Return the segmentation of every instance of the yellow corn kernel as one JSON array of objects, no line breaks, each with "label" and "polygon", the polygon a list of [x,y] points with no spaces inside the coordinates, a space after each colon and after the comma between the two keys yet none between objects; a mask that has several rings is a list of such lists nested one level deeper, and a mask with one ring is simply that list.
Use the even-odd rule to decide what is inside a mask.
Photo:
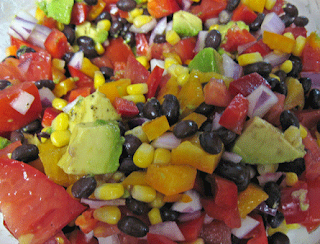
[{"label": "yellow corn kernel", "polygon": [[218,30],[219,28],[219,24],[215,24],[209,27],[209,31],[214,30]]},{"label": "yellow corn kernel", "polygon": [[293,64],[291,60],[286,60],[280,67],[280,69],[287,73],[291,72],[292,68],[293,68]]},{"label": "yellow corn kernel", "polygon": [[120,183],[104,183],[96,188],[94,192],[94,196],[98,199],[103,200],[108,200],[117,199],[123,196],[124,192],[124,188],[122,184]]},{"label": "yellow corn kernel", "polygon": [[295,40],[294,35],[293,36],[292,32],[287,32],[282,35],[286,37],[287,37],[293,40]]},{"label": "yellow corn kernel", "polygon": [[140,56],[136,57],[136,60],[140,63],[147,69],[151,68],[150,67],[150,64],[148,58],[145,56]]},{"label": "yellow corn kernel", "polygon": [[143,14],[143,9],[141,8],[136,8],[132,10],[129,12],[129,17],[127,18],[128,22],[133,23],[133,20],[137,17]]},{"label": "yellow corn kernel", "polygon": [[143,142],[138,148],[134,154],[133,159],[134,164],[139,167],[142,168],[147,168],[153,161],[154,156],[154,152],[155,150],[153,146],[147,143]]},{"label": "yellow corn kernel", "polygon": [[64,130],[62,131],[56,131],[52,132],[52,133],[50,137],[51,140],[53,145],[57,147],[62,147],[68,145],[70,140],[71,134],[69,130]]},{"label": "yellow corn kernel", "polygon": [[280,77],[276,75],[271,73],[269,76],[272,78],[274,78],[280,81]]},{"label": "yellow corn kernel", "polygon": [[159,208],[152,208],[148,213],[148,217],[151,224],[152,225],[154,225],[162,222],[162,220],[160,210]]},{"label": "yellow corn kernel", "polygon": [[146,99],[144,95],[140,94],[141,95],[128,95],[121,97],[129,101],[131,101],[135,103],[135,104],[139,102],[145,103],[146,101]]},{"label": "yellow corn kernel", "polygon": [[64,29],[64,24],[60,22],[57,22],[56,25],[58,30],[63,31]]},{"label": "yellow corn kernel", "polygon": [[296,42],[294,47],[292,51],[292,54],[296,56],[301,56],[301,55],[306,43],[306,38],[302,36],[298,36],[296,39]]},{"label": "yellow corn kernel", "polygon": [[95,45],[95,49],[99,55],[100,55],[104,54],[105,50],[105,49],[101,43],[96,43]]},{"label": "yellow corn kernel", "polygon": [[142,95],[148,93],[148,85],[145,83],[140,83],[138,84],[134,84],[127,86],[127,93],[130,95]]},{"label": "yellow corn kernel", "polygon": [[169,164],[171,160],[171,154],[170,150],[162,148],[157,148],[154,153],[154,158],[153,163],[158,164]]},{"label": "yellow corn kernel", "polygon": [[156,190],[153,188],[149,186],[141,185],[134,185],[131,191],[131,194],[132,198],[136,199],[136,200],[149,203],[155,200],[156,198]]},{"label": "yellow corn kernel", "polygon": [[180,38],[178,34],[173,30],[170,30],[166,32],[166,41],[172,45],[173,45],[177,44],[180,40]]},{"label": "yellow corn kernel", "polygon": [[307,131],[305,127],[300,124],[299,128],[300,130],[300,134],[302,139],[306,138],[308,132]]},{"label": "yellow corn kernel", "polygon": [[179,61],[174,58],[170,57],[169,57],[165,59],[165,69],[170,69],[168,68],[172,65],[179,65]]},{"label": "yellow corn kernel", "polygon": [[287,186],[292,186],[298,182],[298,177],[296,173],[292,172],[287,172],[286,174],[285,181]]},{"label": "yellow corn kernel", "polygon": [[180,86],[182,86],[187,83],[188,79],[189,81],[190,74],[182,74],[177,77],[177,81]]},{"label": "yellow corn kernel", "polygon": [[141,142],[143,142],[148,143],[149,141],[147,136],[145,132],[143,131],[142,126],[138,126],[134,127],[134,128],[130,130],[125,132],[125,135],[131,134],[134,135],[139,138]]},{"label": "yellow corn kernel", "polygon": [[106,81],[104,76],[100,70],[99,71],[95,71],[94,76],[94,88],[97,89],[104,84],[105,84]]},{"label": "yellow corn kernel", "polygon": [[53,99],[52,103],[52,107],[56,109],[61,111],[68,103],[67,101],[61,98],[56,98],[54,99]]},{"label": "yellow corn kernel", "polygon": [[95,71],[99,71],[100,70],[99,67],[98,67],[91,62],[89,58],[84,57],[83,59],[82,66],[80,70],[82,72],[92,78],[94,78]]},{"label": "yellow corn kernel", "polygon": [[62,81],[55,85],[53,92],[55,96],[60,98],[61,97],[65,95],[70,91],[76,87],[74,80],[73,76]]},{"label": "yellow corn kernel", "polygon": [[156,198],[151,202],[149,204],[150,207],[155,208],[160,208],[164,206],[165,204],[164,200],[162,199],[164,199],[164,195],[161,193],[157,192],[156,194]]},{"label": "yellow corn kernel", "polygon": [[133,25],[138,28],[139,28],[144,25],[150,22],[151,20],[152,22],[153,17],[148,15],[139,15],[133,19]]},{"label": "yellow corn kernel", "polygon": [[245,66],[249,64],[252,64],[258,62],[263,61],[263,59],[260,53],[259,52],[255,52],[253,53],[249,53],[240,55],[238,58],[238,62],[240,66]]},{"label": "yellow corn kernel", "polygon": [[69,125],[69,118],[68,114],[64,113],[61,113],[56,116],[56,117],[52,122],[52,129],[55,131],[59,130],[60,131],[67,130]]},{"label": "yellow corn kernel", "polygon": [[94,218],[98,220],[112,225],[117,224],[121,217],[121,213],[120,209],[116,206],[104,206],[94,210],[93,215]]},{"label": "yellow corn kernel", "polygon": [[100,29],[107,31],[109,31],[111,26],[111,24],[110,20],[106,19],[102,19],[104,20],[100,20],[97,24],[97,28]]},{"label": "yellow corn kernel", "polygon": [[268,10],[271,10],[274,6],[276,2],[276,0],[266,0],[265,4],[265,8]]}]

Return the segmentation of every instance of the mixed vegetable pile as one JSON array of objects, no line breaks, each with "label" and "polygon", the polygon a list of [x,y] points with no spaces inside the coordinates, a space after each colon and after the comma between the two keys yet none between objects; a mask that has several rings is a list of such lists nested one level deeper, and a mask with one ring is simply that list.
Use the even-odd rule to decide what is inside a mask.
[{"label": "mixed vegetable pile", "polygon": [[9,28],[11,46],[6,49],[7,56],[0,64],[0,185],[0,206],[6,228],[23,244],[54,243],[116,244],[121,243],[171,243],[246,243],[250,244],[289,243],[287,231],[304,226],[310,233],[320,225],[320,146],[320,39],[315,32],[307,33],[308,18],[300,15],[296,6],[281,0],[44,0],[37,3],[35,17],[23,11],[16,15]]}]

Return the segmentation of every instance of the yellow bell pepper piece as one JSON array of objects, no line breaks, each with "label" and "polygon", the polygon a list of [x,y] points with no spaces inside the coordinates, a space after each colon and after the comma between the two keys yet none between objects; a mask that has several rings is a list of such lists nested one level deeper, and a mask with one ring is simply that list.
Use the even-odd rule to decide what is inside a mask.
[{"label": "yellow bell pepper piece", "polygon": [[145,123],[142,125],[142,129],[145,133],[147,136],[149,141],[151,141],[155,139],[160,136],[168,130],[170,129],[170,126],[168,121],[165,115],[163,115]]},{"label": "yellow bell pepper piece", "polygon": [[120,80],[109,82],[106,83],[100,86],[99,86],[98,90],[102,93],[106,95],[106,97],[110,99],[111,103],[113,102],[116,97],[120,97],[128,95],[127,92],[127,85],[128,87],[131,83],[131,80],[129,79],[120,79]]},{"label": "yellow bell pepper piece", "polygon": [[146,172],[140,171],[135,171],[130,174],[122,181],[122,185],[126,188],[129,186],[140,185],[148,185],[145,179],[146,177]]},{"label": "yellow bell pepper piece", "polygon": [[248,5],[247,6],[254,11],[261,13],[263,12],[265,6],[266,0],[249,0],[248,3]]},{"label": "yellow bell pepper piece", "polygon": [[268,44],[269,48],[280,51],[286,53],[291,53],[295,45],[295,40],[292,40],[292,39],[285,36],[281,35],[271,32],[267,31],[264,31],[263,36],[263,41],[267,46]]},{"label": "yellow bell pepper piece", "polygon": [[285,99],[284,105],[284,109],[292,109],[298,106],[299,109],[302,109],[304,106],[305,101],[304,98],[304,90],[302,84],[296,79],[291,77],[286,80],[286,83],[288,91],[287,95]]},{"label": "yellow bell pepper piece", "polygon": [[92,78],[94,78],[95,71],[100,71],[99,67],[98,67],[92,63],[89,59],[85,57],[83,60],[81,69],[79,70],[82,72]]},{"label": "yellow bell pepper piece", "polygon": [[69,91],[73,90],[76,86],[74,80],[75,79],[71,77],[67,79],[66,79],[55,85],[53,92],[56,97],[62,97],[62,96],[67,94]]}]

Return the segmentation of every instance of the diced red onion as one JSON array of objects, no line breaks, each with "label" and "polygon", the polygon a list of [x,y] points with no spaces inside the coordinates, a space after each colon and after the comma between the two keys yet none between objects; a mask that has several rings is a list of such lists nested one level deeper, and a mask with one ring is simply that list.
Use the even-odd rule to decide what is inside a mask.
[{"label": "diced red onion", "polygon": [[262,21],[261,28],[262,32],[267,31],[279,34],[282,34],[285,28],[285,24],[284,23],[276,13],[272,12],[266,15],[263,22]]},{"label": "diced red onion", "polygon": [[162,235],[174,241],[185,241],[185,239],[183,235],[176,222],[174,221],[166,221],[155,225],[151,225],[149,228],[149,233],[157,234]]},{"label": "diced red onion", "polygon": [[37,21],[33,16],[28,13],[24,11],[20,11],[17,15],[13,20],[11,23],[8,31],[9,35],[24,41],[28,39],[30,35],[36,26],[37,25]]},{"label": "diced red onion", "polygon": [[151,71],[156,67],[154,66],[158,66],[163,69],[165,68],[165,62],[163,60],[157,59],[151,59],[150,61],[150,65]]},{"label": "diced red onion", "polygon": [[200,217],[202,213],[200,210],[198,211],[196,211],[192,213],[184,213],[179,216],[178,219],[180,222],[184,222],[196,219]]},{"label": "diced red onion", "polygon": [[182,0],[182,10],[187,11],[189,10],[193,2],[194,1],[188,0]]},{"label": "diced red onion", "polygon": [[157,24],[157,22],[155,18],[154,17],[151,21],[138,28],[133,25],[132,24],[129,30],[132,32],[137,33],[147,33],[155,28]]},{"label": "diced red onion", "polygon": [[222,53],[223,63],[224,75],[228,77],[230,77],[234,79],[237,79],[241,77],[243,71],[242,67],[238,64],[230,57],[225,53],[223,55]]},{"label": "diced red onion", "polygon": [[40,25],[37,24],[32,32],[28,38],[27,41],[32,44],[42,48],[45,49],[45,45],[44,44],[45,42],[52,30],[46,26]]},{"label": "diced red onion", "polygon": [[212,25],[219,24],[219,18],[215,17],[216,18],[211,18],[206,20],[204,24],[207,29],[209,29]]},{"label": "diced red onion", "polygon": [[142,117],[135,117],[137,118],[130,119],[128,122],[129,127],[132,128],[137,127],[135,126],[140,126],[146,122],[150,121],[149,119]]},{"label": "diced red onion", "polygon": [[119,244],[121,243],[119,238],[118,235],[119,234],[115,234],[107,237],[98,237],[97,240],[98,238],[98,243],[101,244]]},{"label": "diced red onion", "polygon": [[269,110],[270,108],[278,102],[278,97],[267,87],[263,85],[260,85],[257,89],[252,92],[248,97],[247,95],[247,100],[249,101],[248,116],[251,118],[257,116],[262,118]]},{"label": "diced red onion", "polygon": [[259,180],[259,185],[263,187],[267,182],[271,181],[275,182],[278,181],[283,174],[282,172],[277,172],[273,173],[268,173],[261,175],[257,176],[258,182]]},{"label": "diced red onion", "polygon": [[252,41],[254,42],[251,42],[238,46],[237,50],[239,55],[241,54],[250,47],[253,46],[256,42],[257,41]]},{"label": "diced red onion", "polygon": [[241,227],[237,228],[233,228],[230,232],[238,238],[241,239],[254,229],[254,228],[258,226],[260,222],[256,220],[249,216],[247,216],[243,219],[241,219]]},{"label": "diced red onion", "polygon": [[164,34],[165,31],[167,26],[167,17],[165,17],[158,21],[158,22],[154,29],[152,30],[149,40],[149,45],[153,45],[152,44],[156,35],[160,35]]},{"label": "diced red onion", "polygon": [[312,82],[311,89],[318,88],[316,89],[320,89],[320,73],[312,72],[302,72],[300,73],[301,77],[305,77],[310,78]]},{"label": "diced red onion", "polygon": [[21,91],[18,96],[18,97],[13,100],[10,104],[10,106],[18,112],[24,115],[27,113],[31,106],[35,98],[33,95],[25,91]]},{"label": "diced red onion", "polygon": [[62,108],[63,112],[67,113],[72,109],[82,96],[78,96],[77,98],[72,101],[72,102],[68,104],[64,107],[63,106],[63,110]]},{"label": "diced red onion", "polygon": [[81,198],[81,203],[89,205],[90,208],[95,209],[96,209],[103,206],[125,206],[125,199],[121,199],[107,200],[99,200],[93,199]]},{"label": "diced red onion", "polygon": [[241,156],[237,154],[232,152],[224,151],[222,155],[222,158],[225,160],[230,161],[236,163],[240,163],[242,159],[242,157]]},{"label": "diced red onion", "polygon": [[271,208],[267,205],[265,201],[263,201],[263,202],[259,204],[256,208],[258,210],[262,212],[272,216],[276,216],[277,210],[278,209],[272,208]]},{"label": "diced red onion", "polygon": [[271,67],[275,67],[281,64],[289,58],[290,54],[284,53],[279,53],[271,52],[265,56],[264,57],[264,62],[270,63],[273,66]]},{"label": "diced red onion", "polygon": [[204,220],[204,224],[209,224],[215,219],[207,214],[205,214]]},{"label": "diced red onion", "polygon": [[85,240],[88,242],[92,239],[94,238],[94,234],[93,230],[91,231],[90,232],[85,234]]},{"label": "diced red onion", "polygon": [[54,98],[56,98],[52,91],[48,88],[46,87],[44,87],[40,89],[39,92],[40,97],[42,105],[44,106],[42,107],[48,107],[52,105],[52,102]]},{"label": "diced red onion", "polygon": [[200,52],[205,46],[205,40],[208,33],[208,31],[200,31],[198,34],[198,36],[194,51],[196,53]]},{"label": "diced red onion", "polygon": [[212,123],[212,130],[214,131],[220,129],[222,127],[219,123],[220,117],[221,119],[222,114],[221,114],[217,112],[215,112]]},{"label": "diced red onion", "polygon": [[84,55],[83,51],[79,51],[75,53],[72,57],[69,63],[68,64],[68,65],[73,67],[78,70],[79,70],[83,67],[82,66]]},{"label": "diced red onion", "polygon": [[28,58],[22,62],[18,65],[18,67],[21,73],[26,73],[28,70],[32,60],[32,58]]},{"label": "diced red onion", "polygon": [[181,139],[177,138],[172,132],[166,132],[152,142],[151,145],[156,148],[163,148],[171,150],[177,147],[178,147],[181,142]]},{"label": "diced red onion", "polygon": [[174,203],[171,208],[173,210],[182,213],[192,213],[198,211],[199,211],[202,209],[202,205],[200,201],[200,195],[197,191],[193,190],[190,190],[185,192],[185,194],[189,196],[192,200],[193,201],[187,202],[183,202],[179,201]]}]

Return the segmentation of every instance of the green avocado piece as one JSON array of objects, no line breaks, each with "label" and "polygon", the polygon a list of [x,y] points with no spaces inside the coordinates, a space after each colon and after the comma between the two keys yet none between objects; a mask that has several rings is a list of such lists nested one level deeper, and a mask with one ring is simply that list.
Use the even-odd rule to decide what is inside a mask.
[{"label": "green avocado piece", "polygon": [[192,60],[189,64],[189,69],[192,70],[194,69],[203,72],[213,72],[221,74],[223,73],[223,60],[220,54],[214,49],[210,47],[206,48],[205,48],[198,53]]},{"label": "green avocado piece", "polygon": [[300,145],[294,146],[287,140],[282,132],[271,124],[264,120],[259,117],[254,117],[248,121],[248,123],[242,134],[238,137],[232,150],[235,153],[241,156],[244,162],[250,164],[273,164],[278,163],[289,162],[302,157],[305,155],[305,149]]},{"label": "green avocado piece", "polygon": [[84,98],[80,98],[73,108],[69,112],[69,128],[71,133],[76,124],[86,122],[93,122],[97,120],[120,120],[121,117],[116,111],[109,99],[102,93],[96,90],[95,92],[88,96]]},{"label": "green avocado piece", "polygon": [[179,11],[174,13],[173,16],[173,30],[179,35],[183,37],[192,36],[196,36],[202,29],[202,22],[200,18],[188,12],[181,10]]},{"label": "green avocado piece", "polygon": [[37,3],[38,7],[45,12],[45,14],[49,17],[51,17],[61,23],[66,24],[66,25],[70,23],[72,10],[74,4],[74,0],[44,0]]},{"label": "green avocado piece", "polygon": [[99,121],[78,124],[74,127],[66,153],[61,158],[58,163],[58,166],[62,168],[65,173],[78,175],[91,174],[103,174],[115,172],[119,166],[119,159],[122,152],[122,147],[124,140],[124,138],[120,136],[120,130],[117,121],[107,121],[97,120]]},{"label": "green avocado piece", "polygon": [[81,24],[76,26],[75,31],[76,37],[78,38],[81,36],[87,36],[91,38],[97,43],[103,43],[108,38],[109,32],[103,29],[96,27],[89,22],[87,21],[85,21],[85,22]]},{"label": "green avocado piece", "polygon": [[12,143],[7,139],[3,137],[0,136],[0,149],[2,149],[9,145],[10,144]]}]

